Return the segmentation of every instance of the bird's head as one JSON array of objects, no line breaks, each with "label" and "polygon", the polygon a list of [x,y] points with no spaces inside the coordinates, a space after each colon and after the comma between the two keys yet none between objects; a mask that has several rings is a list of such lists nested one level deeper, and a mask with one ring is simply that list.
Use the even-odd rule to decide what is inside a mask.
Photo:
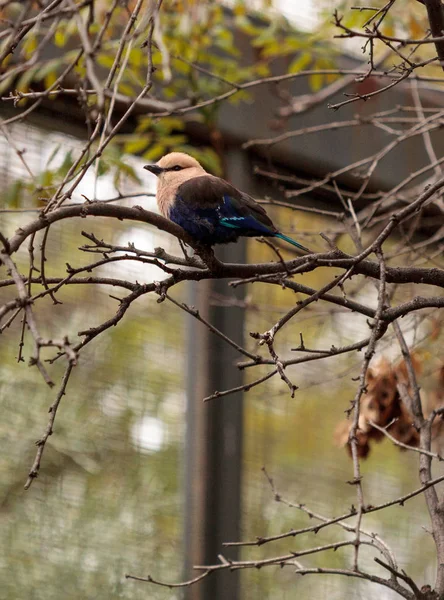
[{"label": "bird's head", "polygon": [[159,177],[160,182],[167,185],[176,181],[177,180],[182,180],[205,174],[205,171],[198,161],[188,154],[177,152],[172,152],[162,157],[156,164],[150,165],[145,165],[144,168]]}]

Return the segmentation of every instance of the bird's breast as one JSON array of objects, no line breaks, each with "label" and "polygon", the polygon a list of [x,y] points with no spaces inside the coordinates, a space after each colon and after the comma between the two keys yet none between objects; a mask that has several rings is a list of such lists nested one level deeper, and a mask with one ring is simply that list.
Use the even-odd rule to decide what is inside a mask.
[{"label": "bird's breast", "polygon": [[170,213],[173,206],[175,202],[175,190],[169,186],[167,187],[158,188],[156,198],[158,207],[161,214],[166,218],[170,218]]}]

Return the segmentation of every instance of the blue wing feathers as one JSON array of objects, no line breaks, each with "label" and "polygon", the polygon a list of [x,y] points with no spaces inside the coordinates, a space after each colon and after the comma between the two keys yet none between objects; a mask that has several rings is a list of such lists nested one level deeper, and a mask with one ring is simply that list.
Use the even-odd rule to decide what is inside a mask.
[{"label": "blue wing feathers", "polygon": [[239,236],[274,235],[270,229],[261,223],[251,215],[240,215],[229,196],[224,196],[223,201],[217,207],[197,207],[191,205],[178,195],[174,204],[170,210],[169,218],[184,229],[191,235],[202,242],[211,244],[235,241]]},{"label": "blue wing feathers", "polygon": [[259,221],[251,214],[247,214],[241,215],[232,197],[225,195],[223,198],[223,202],[218,209],[221,217],[220,220],[221,225],[228,227],[239,229],[245,235],[261,235],[268,235],[272,234],[272,230],[268,227]]},{"label": "blue wing feathers", "polygon": [[211,245],[236,241],[241,236],[259,236],[278,237],[295,246],[308,252],[309,250],[277,230],[263,208],[252,199],[221,179],[210,176],[203,176],[189,180],[178,188],[174,203],[170,207],[169,218],[180,226],[199,242]]}]

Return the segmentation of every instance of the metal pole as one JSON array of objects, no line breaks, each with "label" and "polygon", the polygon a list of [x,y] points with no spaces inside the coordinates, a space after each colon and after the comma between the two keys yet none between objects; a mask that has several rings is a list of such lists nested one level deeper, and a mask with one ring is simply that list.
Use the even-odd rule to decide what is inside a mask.
[{"label": "metal pole", "polygon": [[[235,365],[240,356],[234,349],[195,320],[190,320],[188,331],[188,361],[186,458],[185,479],[186,496],[185,515],[185,570],[187,578],[198,575],[191,566],[217,563],[219,553],[232,560],[238,557],[237,548],[224,549],[222,542],[239,540],[241,533],[241,492],[243,416],[242,405],[242,392],[204,403],[202,399],[212,393],[241,385],[244,377]],[[243,344],[245,310],[243,306],[243,285],[233,290],[225,280],[202,282],[191,287],[191,303],[216,327],[239,344]],[[239,572],[217,572],[197,585],[185,589],[185,599],[190,600],[239,600]],[[227,179],[246,191],[251,187],[250,166],[244,154],[233,150],[227,153]],[[216,255],[224,262],[246,262],[246,243],[240,242],[216,248]]]}]

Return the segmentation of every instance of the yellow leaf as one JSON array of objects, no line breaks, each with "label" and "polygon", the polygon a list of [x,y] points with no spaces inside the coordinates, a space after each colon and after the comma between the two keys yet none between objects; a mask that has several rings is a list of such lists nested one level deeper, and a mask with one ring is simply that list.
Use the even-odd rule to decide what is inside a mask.
[{"label": "yellow leaf", "polygon": [[312,58],[309,52],[305,51],[298,55],[291,63],[288,69],[288,73],[295,73],[303,70],[308,67],[311,62]]},{"label": "yellow leaf", "polygon": [[37,47],[37,37],[34,35],[29,35],[25,40],[23,46],[23,50],[25,54],[27,58],[33,57],[32,56],[35,51]]},{"label": "yellow leaf", "polygon": [[315,92],[321,89],[323,82],[324,76],[321,74],[317,73],[312,75],[309,78],[309,84],[312,91]]},{"label": "yellow leaf", "polygon": [[150,149],[143,154],[143,158],[144,158],[148,160],[155,161],[159,159],[164,153],[165,155],[165,146],[157,143],[150,147]]},{"label": "yellow leaf", "polygon": [[66,36],[65,29],[59,27],[56,31],[54,37],[54,41],[55,45],[59,47],[63,47],[65,45],[66,41]]},{"label": "yellow leaf", "polygon": [[383,34],[387,36],[392,37],[395,35],[395,31],[393,25],[389,24],[391,25],[386,25],[382,27]]},{"label": "yellow leaf", "polygon": [[243,3],[239,3],[237,4],[236,4],[233,10],[235,16],[244,16],[246,13],[246,8],[244,4]]},{"label": "yellow leaf", "polygon": [[421,25],[416,18],[412,15],[411,14],[408,25],[409,27],[409,37],[416,39],[423,38],[425,34],[424,28]]},{"label": "yellow leaf", "polygon": [[256,72],[258,76],[263,77],[270,75],[270,68],[267,63],[263,62],[256,64]]},{"label": "yellow leaf", "polygon": [[55,82],[57,79],[57,73],[54,71],[50,71],[44,78],[44,84],[46,89],[50,88]]}]

